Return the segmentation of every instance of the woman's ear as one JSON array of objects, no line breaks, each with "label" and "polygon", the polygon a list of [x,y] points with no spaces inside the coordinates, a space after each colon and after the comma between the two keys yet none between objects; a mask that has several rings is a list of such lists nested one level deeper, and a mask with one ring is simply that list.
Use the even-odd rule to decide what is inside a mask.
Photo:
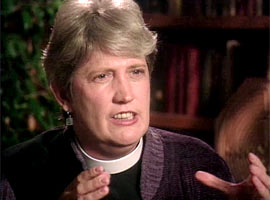
[{"label": "woman's ear", "polygon": [[63,89],[62,89],[55,83],[51,83],[50,86],[50,88],[55,98],[60,105],[63,109],[64,110],[67,112],[67,111],[71,112],[71,104],[70,99],[69,99],[67,94],[65,93]]}]

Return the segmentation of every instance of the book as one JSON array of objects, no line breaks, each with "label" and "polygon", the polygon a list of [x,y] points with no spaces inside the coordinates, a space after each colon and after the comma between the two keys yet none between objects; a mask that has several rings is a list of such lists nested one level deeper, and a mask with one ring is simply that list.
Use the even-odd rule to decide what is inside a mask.
[{"label": "book", "polygon": [[268,16],[269,16],[270,12],[270,4],[269,0],[263,0],[263,15]]},{"label": "book", "polygon": [[217,15],[217,0],[205,0],[205,10],[204,8],[205,12],[205,15],[208,17],[216,17]]},{"label": "book", "polygon": [[267,57],[267,61],[266,74],[266,79],[269,80],[270,80],[270,50],[268,50]]},{"label": "book", "polygon": [[182,114],[186,114],[186,96],[187,90],[186,86],[187,74],[187,59],[186,48],[184,47],[180,48],[179,49],[179,60],[177,68],[177,90],[177,113]]},{"label": "book", "polygon": [[189,115],[196,116],[198,113],[199,101],[200,95],[199,97],[200,83],[200,53],[199,49],[193,46],[190,46],[187,50],[187,74],[186,103],[186,114]]},{"label": "book", "polygon": [[136,0],[136,1],[143,11],[147,13],[166,13],[168,9],[167,6],[168,8],[167,4],[167,0]]},{"label": "book", "polygon": [[202,67],[202,73],[200,83],[201,83],[200,92],[200,102],[199,111],[200,115],[211,117],[214,117],[218,114],[219,110],[219,102],[217,99],[219,95],[220,83],[220,69],[222,64],[223,56],[219,49],[212,48],[207,50],[206,49],[206,54],[204,56],[204,60],[201,67]]},{"label": "book", "polygon": [[220,104],[222,107],[232,94],[234,89],[235,81],[235,76],[234,72],[235,66],[235,52],[238,47],[239,49],[240,43],[236,40],[230,40],[226,42],[226,52],[221,69],[221,79],[220,98]]},{"label": "book", "polygon": [[256,16],[257,15],[256,10],[257,12],[257,0],[248,0],[247,9],[247,16]]},{"label": "book", "polygon": [[182,4],[181,9],[182,9],[181,11],[181,15],[184,16],[194,16],[198,17],[199,16],[203,16],[203,6],[202,8],[203,3],[202,0],[181,0]]},{"label": "book", "polygon": [[229,8],[229,16],[236,16],[236,0],[230,0],[229,3],[230,3]]},{"label": "book", "polygon": [[262,16],[263,14],[263,0],[256,0],[256,16]]},{"label": "book", "polygon": [[182,13],[182,0],[168,0],[168,15],[178,17],[180,17]]},{"label": "book", "polygon": [[166,59],[170,56],[169,47],[164,43],[160,42],[159,45],[160,48],[158,52],[157,59],[155,63],[155,66],[151,75],[151,110],[154,111],[163,112],[167,109],[165,96],[167,95],[165,93],[166,89],[167,79],[168,59]]},{"label": "book", "polygon": [[167,112],[171,113],[175,113],[176,109],[176,92],[177,94],[176,85],[177,68],[178,62],[178,54],[176,45],[170,45],[169,49],[170,54],[168,57],[168,62],[167,67],[168,65],[167,78],[167,84],[165,94],[166,92],[166,98]]},{"label": "book", "polygon": [[236,15],[241,16],[247,16],[248,1],[246,0],[236,0]]}]

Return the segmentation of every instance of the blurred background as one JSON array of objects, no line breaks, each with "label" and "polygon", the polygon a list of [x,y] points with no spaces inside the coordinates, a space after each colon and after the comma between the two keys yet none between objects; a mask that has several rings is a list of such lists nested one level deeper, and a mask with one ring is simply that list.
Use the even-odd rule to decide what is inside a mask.
[{"label": "blurred background", "polygon": [[58,119],[60,111],[51,93],[49,93],[45,75],[41,63],[42,50],[46,47],[53,22],[55,14],[61,2],[60,0],[28,0],[24,1],[14,0],[2,0],[1,5],[1,94],[1,148],[4,149],[19,142],[26,140],[46,129],[52,128],[61,124]]}]

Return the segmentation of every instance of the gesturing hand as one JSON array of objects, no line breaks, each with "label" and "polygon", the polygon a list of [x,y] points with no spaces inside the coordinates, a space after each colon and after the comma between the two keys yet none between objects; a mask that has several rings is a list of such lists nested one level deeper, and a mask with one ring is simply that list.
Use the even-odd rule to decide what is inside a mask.
[{"label": "gesturing hand", "polygon": [[270,176],[266,174],[266,169],[258,157],[251,152],[248,157],[250,163],[249,167],[250,175],[246,180],[240,183],[236,184],[224,181],[213,175],[209,173],[200,171],[196,172],[195,176],[199,181],[208,186],[222,191],[233,199],[241,200],[254,199],[259,199],[270,200]]},{"label": "gesturing hand", "polygon": [[109,188],[108,186],[110,182],[110,174],[104,171],[103,167],[97,167],[81,172],[74,180],[65,190],[62,194],[59,200],[97,200],[102,198],[108,194],[109,192]]}]

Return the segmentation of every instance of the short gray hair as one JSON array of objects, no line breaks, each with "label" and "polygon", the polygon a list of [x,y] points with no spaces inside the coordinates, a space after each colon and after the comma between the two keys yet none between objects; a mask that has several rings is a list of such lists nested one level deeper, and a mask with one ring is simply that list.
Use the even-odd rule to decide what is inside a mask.
[{"label": "short gray hair", "polygon": [[49,83],[55,82],[57,86],[69,93],[70,85],[72,79],[72,75],[76,68],[82,62],[93,52],[97,50],[114,55],[131,57],[146,58],[150,73],[152,70],[157,50],[156,46],[157,40],[156,34],[148,29],[144,22],[140,8],[133,0],[66,0],[60,8],[56,16],[54,27],[48,44],[43,55],[43,63]]}]

